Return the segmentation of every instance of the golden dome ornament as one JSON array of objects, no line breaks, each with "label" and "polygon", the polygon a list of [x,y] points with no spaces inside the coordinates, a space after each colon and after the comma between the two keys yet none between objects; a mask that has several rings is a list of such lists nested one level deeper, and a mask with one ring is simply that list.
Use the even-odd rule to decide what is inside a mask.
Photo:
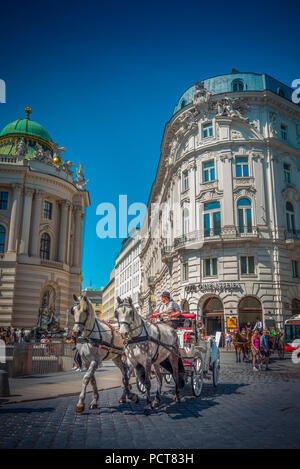
[{"label": "golden dome ornament", "polygon": [[56,155],[53,157],[53,164],[59,167],[61,166],[62,162],[60,158]]}]

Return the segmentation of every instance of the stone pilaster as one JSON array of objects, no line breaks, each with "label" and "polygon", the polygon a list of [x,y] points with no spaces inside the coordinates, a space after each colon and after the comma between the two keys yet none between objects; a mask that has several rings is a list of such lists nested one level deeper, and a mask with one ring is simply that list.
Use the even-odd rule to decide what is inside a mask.
[{"label": "stone pilaster", "polygon": [[35,256],[35,257],[39,255],[39,230],[41,217],[42,205],[42,199],[44,192],[39,190],[35,191],[35,196],[33,204],[33,211],[32,230],[31,245],[30,252],[31,256]]},{"label": "stone pilaster", "polygon": [[29,240],[30,228],[31,217],[32,207],[32,201],[34,190],[35,189],[29,188],[25,188],[24,193],[23,219],[22,220],[22,230],[20,244],[20,254],[28,255]]},{"label": "stone pilaster", "polygon": [[60,229],[59,239],[58,254],[58,260],[63,263],[65,262],[66,258],[67,236],[68,214],[69,208],[71,204],[67,201],[66,200],[61,202],[61,208]]},{"label": "stone pilaster", "polygon": [[78,267],[80,267],[81,263],[81,254],[82,232],[82,222],[83,218],[82,207],[77,205],[76,207],[75,205],[75,228],[74,239],[73,260],[73,266]]},{"label": "stone pilaster", "polygon": [[13,187],[12,205],[11,208],[10,225],[9,229],[8,248],[8,252],[12,252],[16,250],[16,241],[17,225],[18,205],[20,200],[21,186],[22,185],[16,184]]}]

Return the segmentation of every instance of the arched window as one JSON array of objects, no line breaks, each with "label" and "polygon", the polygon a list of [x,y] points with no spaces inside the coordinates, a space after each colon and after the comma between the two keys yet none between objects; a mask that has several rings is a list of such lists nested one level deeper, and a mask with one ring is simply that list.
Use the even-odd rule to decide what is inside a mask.
[{"label": "arched window", "polygon": [[189,313],[190,311],[189,304],[187,300],[183,300],[182,303],[181,307],[182,313]]},{"label": "arched window", "polygon": [[220,235],[221,231],[221,221],[220,202],[216,201],[214,202],[209,202],[204,204],[204,218],[204,236],[207,237],[216,235]]},{"label": "arched window", "polygon": [[185,235],[189,233],[189,211],[188,209],[184,209],[183,212],[183,234]]},{"label": "arched window", "polygon": [[252,220],[251,205],[251,201],[247,198],[240,198],[237,204],[238,212],[238,223],[239,233],[251,233],[252,231]]},{"label": "arched window", "polygon": [[51,243],[50,237],[47,233],[43,233],[41,237],[40,248],[40,258],[48,260],[50,259],[50,241]]},{"label": "arched window", "polygon": [[1,224],[0,226],[0,254],[5,252],[5,243],[6,229]]},{"label": "arched window", "polygon": [[186,101],[183,99],[181,102],[181,109],[186,106]]},{"label": "arched window", "polygon": [[232,82],[232,88],[233,92],[243,91],[244,89],[244,85],[242,81],[240,80],[236,80]]},{"label": "arched window", "polygon": [[287,230],[294,233],[296,229],[295,223],[295,219],[294,208],[291,202],[287,202],[286,205],[286,212],[287,226]]}]

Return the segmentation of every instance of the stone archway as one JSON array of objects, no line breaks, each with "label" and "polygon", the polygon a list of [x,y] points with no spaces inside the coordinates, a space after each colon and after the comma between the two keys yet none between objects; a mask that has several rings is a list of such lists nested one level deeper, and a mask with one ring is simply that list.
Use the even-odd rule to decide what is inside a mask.
[{"label": "stone archway", "polygon": [[205,301],[203,305],[202,312],[203,321],[204,323],[204,327],[206,335],[215,335],[219,331],[224,333],[224,309],[222,301],[219,297],[215,296],[209,296]]},{"label": "stone archway", "polygon": [[238,306],[239,326],[240,330],[244,327],[249,323],[253,328],[255,324],[258,317],[263,324],[263,320],[262,307],[261,303],[256,297],[250,296],[246,296],[241,299]]}]

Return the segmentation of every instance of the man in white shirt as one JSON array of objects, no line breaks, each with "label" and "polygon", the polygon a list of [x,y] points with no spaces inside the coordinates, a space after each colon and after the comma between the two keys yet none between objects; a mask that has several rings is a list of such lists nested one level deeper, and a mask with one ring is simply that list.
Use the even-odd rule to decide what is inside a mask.
[{"label": "man in white shirt", "polygon": [[260,332],[262,332],[262,323],[259,318],[256,318],[256,323],[253,329],[253,331],[258,330]]}]

